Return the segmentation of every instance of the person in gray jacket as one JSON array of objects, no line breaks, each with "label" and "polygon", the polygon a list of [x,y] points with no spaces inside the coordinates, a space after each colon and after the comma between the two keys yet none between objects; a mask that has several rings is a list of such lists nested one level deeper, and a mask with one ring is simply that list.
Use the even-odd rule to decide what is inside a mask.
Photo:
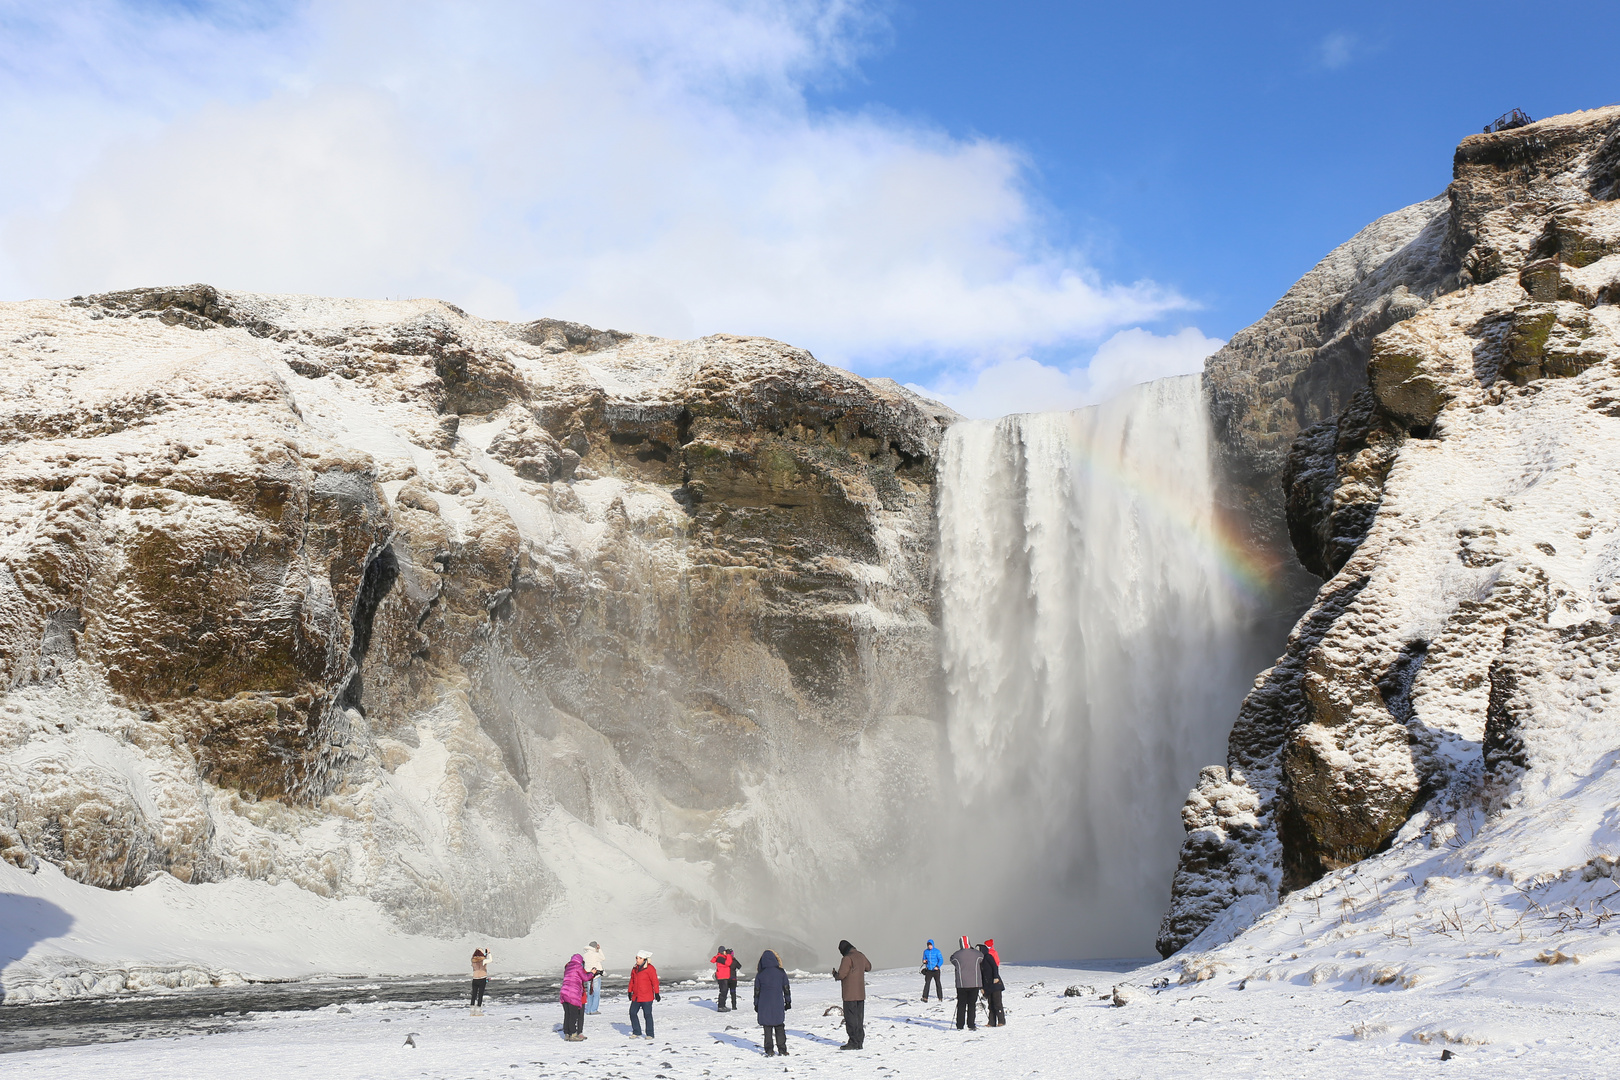
[{"label": "person in gray jacket", "polygon": [[957,992],[956,1026],[959,1031],[965,1025],[971,1030],[976,1030],[976,1005],[982,982],[981,968],[983,956],[964,935],[960,940],[962,946],[949,957],[954,969]]}]

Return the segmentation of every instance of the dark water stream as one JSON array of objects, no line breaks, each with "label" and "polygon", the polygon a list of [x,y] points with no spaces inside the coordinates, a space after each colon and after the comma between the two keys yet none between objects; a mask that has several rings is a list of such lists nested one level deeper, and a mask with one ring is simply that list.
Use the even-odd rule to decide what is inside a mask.
[{"label": "dark water stream", "polygon": [[[330,977],[318,979],[92,998],[0,1007],[0,1053],[138,1039],[219,1033],[247,1022],[258,1013],[384,1002],[464,1003],[469,989],[468,979],[447,977],[420,978]],[[487,1000],[489,1007],[557,1002],[558,978],[491,979]],[[624,990],[625,977],[606,976],[604,991]]]}]

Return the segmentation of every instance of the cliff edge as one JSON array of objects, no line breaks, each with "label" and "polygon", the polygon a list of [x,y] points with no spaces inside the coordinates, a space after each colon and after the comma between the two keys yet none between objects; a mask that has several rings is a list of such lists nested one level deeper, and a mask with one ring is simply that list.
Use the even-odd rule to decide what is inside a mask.
[{"label": "cliff edge", "polygon": [[[1620,746],[1598,723],[1620,660],[1615,644],[1620,556],[1620,426],[1620,107],[1605,107],[1463,140],[1445,198],[1380,219],[1305,278],[1273,312],[1210,360],[1207,378],[1236,479],[1251,478],[1255,520],[1266,521],[1280,503],[1299,562],[1325,580],[1276,665],[1258,678],[1233,728],[1226,766],[1205,768],[1182,813],[1188,831],[1158,945],[1163,954],[1226,940],[1292,892],[1399,845],[1449,842],[1468,820],[1476,873],[1529,814],[1568,796]],[[1498,879],[1556,881],[1581,872],[1580,861],[1550,870],[1521,850],[1494,860]],[[1367,274],[1311,328],[1289,333],[1286,326],[1311,323],[1308,299],[1347,265]],[[1600,830],[1548,838],[1551,846],[1606,848]],[[1393,252],[1368,269],[1360,252]]]}]

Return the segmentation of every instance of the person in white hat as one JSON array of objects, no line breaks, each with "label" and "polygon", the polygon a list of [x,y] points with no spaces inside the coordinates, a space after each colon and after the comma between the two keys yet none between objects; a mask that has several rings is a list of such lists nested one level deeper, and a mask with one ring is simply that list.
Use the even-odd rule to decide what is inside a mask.
[{"label": "person in white hat", "polygon": [[[654,1037],[654,1025],[652,1009],[653,1002],[661,1000],[660,986],[656,969],[652,964],[649,951],[641,951],[636,954],[636,961],[629,978],[630,1018],[632,1037],[641,1037],[651,1041]],[[640,1021],[642,1015],[646,1021],[646,1030],[643,1036]]]}]

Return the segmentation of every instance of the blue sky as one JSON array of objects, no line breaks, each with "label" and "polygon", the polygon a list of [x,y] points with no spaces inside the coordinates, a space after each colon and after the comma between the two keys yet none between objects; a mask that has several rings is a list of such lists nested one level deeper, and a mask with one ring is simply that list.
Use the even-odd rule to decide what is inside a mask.
[{"label": "blue sky", "polygon": [[1177,288],[1202,305],[1193,321],[1221,338],[1249,324],[1328,250],[1383,213],[1440,193],[1449,181],[1452,151],[1460,139],[1516,106],[1537,117],[1620,102],[1620,54],[1596,42],[1620,42],[1620,5],[1592,4],[1558,18],[1534,4],[1409,2],[1399,3],[1082,4],[1078,3],[912,3],[894,8],[884,46],[861,64],[858,77],[813,95],[818,106],[853,109],[875,101],[906,116],[929,117],[956,135],[991,134],[1022,148],[1030,160],[1029,182],[1067,240],[1083,247],[1095,267],[1115,281],[1147,277]]},{"label": "blue sky", "polygon": [[0,1],[0,139],[13,166],[0,173],[0,297],[58,296],[141,284],[204,280],[229,288],[365,296],[439,296],[491,318],[554,316],[680,337],[722,331],[778,336],[861,373],[908,380],[975,414],[1081,404],[1136,380],[1197,369],[1202,356],[1255,317],[1322,254],[1376,216],[1443,190],[1454,143],[1512,106],[1539,116],[1620,100],[1620,8],[1600,5],[1552,18],[1501,3],[1323,4],[862,3],[857,0],[557,0],[118,3],[114,0]]}]

